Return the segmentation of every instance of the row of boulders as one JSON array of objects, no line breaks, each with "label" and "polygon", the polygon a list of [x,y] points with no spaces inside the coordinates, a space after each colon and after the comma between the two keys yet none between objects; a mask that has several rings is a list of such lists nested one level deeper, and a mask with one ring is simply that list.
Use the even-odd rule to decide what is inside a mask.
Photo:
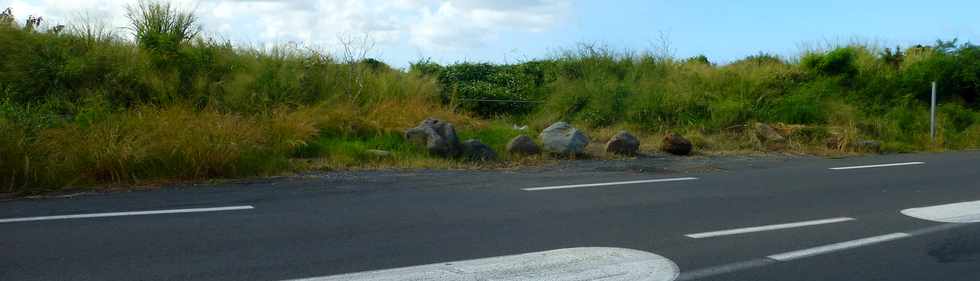
[{"label": "row of boulders", "polygon": [[[497,158],[496,153],[488,146],[475,139],[460,141],[452,124],[433,118],[428,118],[415,127],[405,131],[405,138],[410,142],[425,147],[430,154],[448,158],[460,157],[468,160],[479,161],[491,161]],[[506,147],[507,153],[522,155],[533,155],[545,152],[556,155],[565,156],[572,156],[585,154],[585,149],[591,141],[584,133],[565,122],[557,122],[542,131],[539,136],[541,143],[541,147],[530,137],[526,135],[521,135],[511,140]],[[607,142],[605,148],[608,153],[631,156],[636,155],[639,150],[640,142],[636,137],[625,131],[620,131]],[[664,139],[661,149],[666,152],[678,155],[689,155],[692,149],[692,143],[678,134],[670,133]]]},{"label": "row of boulders", "polygon": [[496,154],[490,147],[482,143],[478,140],[472,139],[461,142],[457,136],[453,125],[438,119],[432,118],[428,118],[415,127],[406,130],[405,137],[409,142],[426,147],[427,151],[434,155],[450,158],[455,157],[461,157],[472,160],[485,161],[496,160]]}]

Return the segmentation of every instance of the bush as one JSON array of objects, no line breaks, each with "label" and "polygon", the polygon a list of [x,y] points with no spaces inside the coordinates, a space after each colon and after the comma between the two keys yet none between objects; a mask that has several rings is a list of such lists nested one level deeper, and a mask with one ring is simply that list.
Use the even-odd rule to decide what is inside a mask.
[{"label": "bush", "polygon": [[439,72],[439,81],[442,89],[444,101],[459,103],[463,108],[485,117],[503,114],[521,114],[526,113],[535,108],[535,103],[540,98],[539,91],[543,83],[544,75],[540,65],[532,62],[516,65],[500,66],[483,63],[474,64],[470,63],[457,64],[442,68]]},{"label": "bush", "polygon": [[855,66],[856,54],[856,50],[852,47],[841,47],[833,50],[827,53],[809,53],[803,56],[801,63],[804,68],[817,75],[852,77],[857,71]]}]

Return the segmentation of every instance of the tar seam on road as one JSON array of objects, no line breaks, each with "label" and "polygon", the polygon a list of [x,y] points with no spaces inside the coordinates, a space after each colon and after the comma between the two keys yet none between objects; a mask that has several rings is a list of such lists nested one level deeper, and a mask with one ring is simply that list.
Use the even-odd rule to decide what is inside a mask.
[{"label": "tar seam on road", "polygon": [[760,226],[740,228],[707,232],[688,234],[684,236],[697,239],[722,236],[732,235],[756,232],[769,231],[818,225],[843,222],[855,220],[854,218],[846,217],[837,217],[839,218],[834,218],[797,222]]},{"label": "tar seam on road", "polygon": [[602,186],[623,185],[636,184],[649,183],[666,182],[685,181],[696,180],[699,178],[691,177],[684,177],[680,178],[669,178],[659,179],[643,180],[631,181],[609,182],[603,183],[581,184],[572,185],[550,186],[542,187],[524,188],[521,190],[528,191],[540,191],[545,190],[566,189],[588,187],[598,187]]},{"label": "tar seam on road", "polygon": [[763,258],[704,268],[682,272],[677,281],[683,281],[700,279],[774,264],[781,262],[788,262],[794,260],[865,246],[912,237],[950,230],[971,224],[964,224],[948,223],[921,229],[899,233],[895,233],[848,241],[842,242],[806,249],[772,255]]},{"label": "tar seam on road", "polygon": [[90,218],[125,216],[154,215],[159,214],[193,213],[198,212],[207,212],[228,211],[254,209],[254,206],[228,206],[226,207],[200,208],[182,209],[161,210],[139,211],[121,212],[99,213],[68,215],[45,216],[16,218],[0,219],[0,223],[8,223],[33,221],[56,220]]},{"label": "tar seam on road", "polygon": [[844,170],[859,169],[870,168],[889,167],[900,166],[917,165],[921,165],[926,163],[924,162],[903,162],[905,163],[900,163],[880,164],[872,165],[854,166],[840,167],[828,168],[831,170]]}]

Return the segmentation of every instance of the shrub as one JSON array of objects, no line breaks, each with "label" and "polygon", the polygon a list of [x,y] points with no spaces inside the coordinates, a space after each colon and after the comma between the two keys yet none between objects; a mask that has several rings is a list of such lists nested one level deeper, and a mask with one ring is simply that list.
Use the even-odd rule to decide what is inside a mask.
[{"label": "shrub", "polygon": [[182,44],[188,40],[193,39],[201,31],[197,23],[198,19],[193,13],[179,10],[173,7],[167,2],[152,2],[152,0],[141,0],[134,6],[128,6],[126,15],[129,20],[133,34],[137,43],[141,48],[152,51],[159,55],[162,62],[174,55]]},{"label": "shrub", "polygon": [[817,75],[852,77],[857,71],[855,66],[856,54],[856,50],[852,47],[837,48],[827,53],[809,53],[803,56],[801,63],[804,68]]}]

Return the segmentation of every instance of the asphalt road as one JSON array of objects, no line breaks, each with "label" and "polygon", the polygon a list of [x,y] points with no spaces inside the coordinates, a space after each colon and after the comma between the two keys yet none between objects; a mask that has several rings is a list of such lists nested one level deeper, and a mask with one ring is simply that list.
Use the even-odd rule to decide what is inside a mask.
[{"label": "asphalt road", "polygon": [[[607,162],[520,171],[373,172],[317,175],[211,186],[173,187],[148,191],[0,201],[0,280],[287,280],[583,247],[632,249],[662,257],[676,265],[682,280],[980,280],[980,223],[980,204],[943,205],[980,200],[980,153],[974,152],[934,154],[910,154],[834,159],[800,158],[720,160],[666,159]],[[669,170],[671,162],[704,164]],[[902,165],[840,169],[833,168],[896,163]]]}]

